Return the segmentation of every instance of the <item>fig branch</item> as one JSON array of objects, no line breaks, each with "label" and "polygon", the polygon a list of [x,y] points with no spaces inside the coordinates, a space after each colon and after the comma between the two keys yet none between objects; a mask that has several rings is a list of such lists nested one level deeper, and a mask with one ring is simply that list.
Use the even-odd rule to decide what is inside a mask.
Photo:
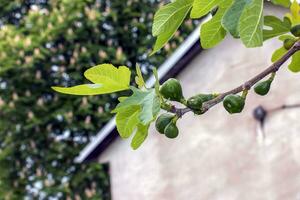
[{"label": "fig branch", "polygon": [[[241,92],[250,90],[254,85],[263,79],[268,75],[276,73],[287,60],[298,51],[300,50],[300,40],[298,40],[280,59],[275,62],[270,66],[263,71],[241,85],[229,91],[222,93],[221,93],[214,98],[203,103],[199,113],[203,114],[203,113],[207,112],[210,108],[223,101],[226,96],[241,93]],[[162,108],[170,112],[176,114],[179,118],[183,116],[185,114],[189,112],[194,112],[194,110],[188,107],[182,108],[178,108],[174,105],[170,105],[168,109]]]}]

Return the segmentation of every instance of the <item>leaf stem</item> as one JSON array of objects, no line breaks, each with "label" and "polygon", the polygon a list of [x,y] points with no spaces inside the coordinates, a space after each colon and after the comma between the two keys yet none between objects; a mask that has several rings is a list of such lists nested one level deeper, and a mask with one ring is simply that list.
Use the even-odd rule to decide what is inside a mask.
[{"label": "leaf stem", "polygon": [[248,94],[248,91],[250,90],[247,89],[245,90],[243,90],[242,95],[242,96],[245,100]]}]

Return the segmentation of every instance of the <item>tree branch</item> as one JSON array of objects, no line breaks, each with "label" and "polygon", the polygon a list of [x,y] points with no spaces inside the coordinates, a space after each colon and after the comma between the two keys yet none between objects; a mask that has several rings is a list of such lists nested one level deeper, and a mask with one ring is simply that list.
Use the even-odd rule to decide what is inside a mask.
[{"label": "tree branch", "polygon": [[[275,62],[270,66],[263,71],[241,85],[229,91],[220,94],[215,98],[211,100],[204,103],[203,102],[202,109],[202,113],[203,113],[207,112],[210,108],[223,101],[224,98],[228,95],[233,94],[237,94],[245,90],[248,90],[258,82],[264,78],[268,75],[274,72],[277,72],[286,61],[293,55],[298,51],[300,50],[300,41],[298,41],[293,45],[294,46],[287,51],[280,59]],[[176,114],[180,117],[181,117],[186,113],[192,111],[190,108],[177,108],[173,105],[171,112]]]}]

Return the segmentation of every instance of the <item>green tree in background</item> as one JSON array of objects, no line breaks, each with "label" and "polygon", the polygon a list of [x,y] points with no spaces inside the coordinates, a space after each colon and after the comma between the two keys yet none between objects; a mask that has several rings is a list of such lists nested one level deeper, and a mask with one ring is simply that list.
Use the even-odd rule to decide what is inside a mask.
[{"label": "green tree in background", "polygon": [[86,69],[99,63],[109,62],[118,65],[126,65],[133,68],[137,62],[141,65],[143,73],[147,75],[154,66],[159,66],[176,47],[195,27],[191,21],[186,21],[179,34],[158,54],[149,58],[154,39],[151,35],[152,22],[153,16],[159,5],[160,0],[134,0],[128,1],[96,0],[0,0],[0,7],[0,172],[0,199],[110,199],[108,170],[106,165],[100,165],[96,163],[80,164],[74,163],[74,159],[80,151],[112,116],[110,112],[117,102],[116,95],[91,96],[82,98],[55,93],[50,87],[54,85],[69,86],[84,82],[82,74]]}]

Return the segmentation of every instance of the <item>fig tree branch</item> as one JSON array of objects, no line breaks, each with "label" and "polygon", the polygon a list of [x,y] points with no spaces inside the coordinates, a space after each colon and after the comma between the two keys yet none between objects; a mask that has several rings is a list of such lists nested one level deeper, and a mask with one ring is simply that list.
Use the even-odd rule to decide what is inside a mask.
[{"label": "fig tree branch", "polygon": [[[233,89],[226,92],[220,94],[215,98],[211,100],[204,103],[203,104],[201,109],[203,113],[207,112],[210,108],[223,101],[224,98],[228,95],[233,94],[237,94],[245,90],[249,90],[258,82],[263,79],[270,74],[278,71],[285,62],[293,55],[298,51],[300,50],[300,41],[297,41],[280,59],[275,62],[270,66],[249,80],[245,82],[241,85]],[[174,106],[171,107],[173,108],[169,111],[173,113],[174,113],[180,117],[184,115],[185,113],[193,111],[189,108],[178,108]]]},{"label": "fig tree branch", "polygon": [[300,103],[296,104],[294,104],[288,105],[289,104],[284,104],[278,107],[274,108],[268,110],[268,112],[273,112],[286,109],[299,108],[300,107]]}]

